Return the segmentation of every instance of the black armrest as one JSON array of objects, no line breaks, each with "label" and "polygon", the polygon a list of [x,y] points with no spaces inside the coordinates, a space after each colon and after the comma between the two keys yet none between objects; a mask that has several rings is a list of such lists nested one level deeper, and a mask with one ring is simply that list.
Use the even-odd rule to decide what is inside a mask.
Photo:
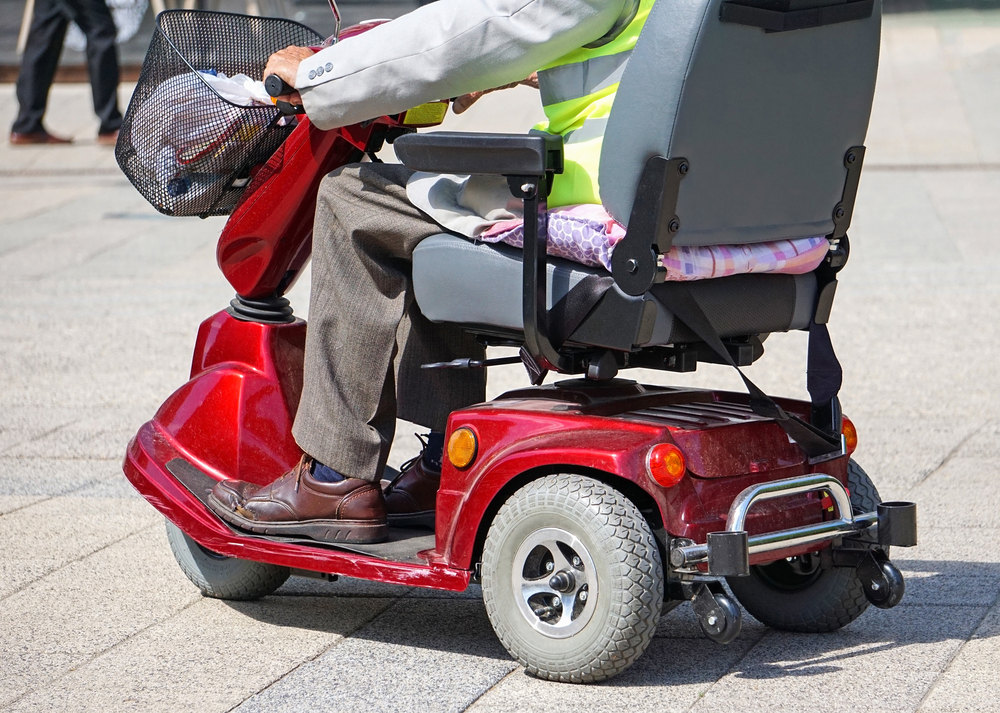
[{"label": "black armrest", "polygon": [[488,174],[510,176],[543,176],[547,173],[562,173],[562,136],[534,132],[528,135],[518,134],[467,133],[455,132],[429,132],[402,136],[393,143],[396,155],[404,165],[415,170],[437,173],[470,174]]}]

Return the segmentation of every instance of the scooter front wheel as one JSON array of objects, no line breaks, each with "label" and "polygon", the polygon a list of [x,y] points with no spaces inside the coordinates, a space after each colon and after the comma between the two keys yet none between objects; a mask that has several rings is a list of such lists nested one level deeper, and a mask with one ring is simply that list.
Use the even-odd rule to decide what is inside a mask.
[{"label": "scooter front wheel", "polygon": [[510,654],[532,674],[543,679],[570,682],[602,681],[623,671],[645,651],[655,634],[663,599],[664,576],[658,548],[648,523],[633,503],[620,492],[592,478],[567,473],[539,478],[514,493],[499,510],[486,537],[482,563],[482,589],[487,612],[496,634]]},{"label": "scooter front wheel", "polygon": [[167,538],[177,563],[190,581],[198,587],[204,596],[214,598],[230,600],[254,600],[270,594],[277,590],[290,576],[290,570],[286,567],[223,556],[205,548],[187,535],[170,521],[166,521]]}]

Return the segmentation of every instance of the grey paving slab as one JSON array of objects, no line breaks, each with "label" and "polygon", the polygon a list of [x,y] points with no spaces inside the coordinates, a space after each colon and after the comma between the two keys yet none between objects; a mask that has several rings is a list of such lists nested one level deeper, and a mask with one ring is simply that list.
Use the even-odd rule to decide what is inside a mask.
[{"label": "grey paving slab", "polygon": [[[938,561],[960,565],[972,565],[976,563],[991,565],[1000,562],[1000,529],[961,527],[959,513],[954,524],[948,527],[935,527],[919,523],[919,545],[913,548],[896,548],[893,552],[893,559],[906,560]],[[921,501],[918,505],[918,520],[920,511]]]},{"label": "grey paving slab", "polygon": [[468,709],[477,713],[494,713],[524,711],[534,713],[576,713],[580,711],[616,713],[631,710],[677,712],[690,710],[713,684],[751,650],[757,638],[743,637],[729,646],[719,646],[701,637],[700,640],[656,638],[642,658],[625,672],[608,682],[587,686],[577,686],[541,681],[530,676],[520,669],[511,673]]},{"label": "grey paving slab", "polygon": [[121,710],[164,711],[226,711],[297,667],[301,661],[325,651],[391,604],[390,600],[350,598],[270,597],[259,602],[229,603],[203,598],[175,616],[142,631],[53,682],[38,687],[7,709],[13,711],[98,711]]},{"label": "grey paving slab", "polygon": [[964,643],[946,671],[940,676],[923,700],[920,710],[949,712],[956,711],[994,711],[998,709],[997,686],[997,672],[1000,667],[1000,605],[990,611],[970,639]]},{"label": "grey paving slab", "polygon": [[37,502],[45,498],[47,496],[35,495],[0,495],[0,515],[6,514],[15,510],[21,509]]},{"label": "grey paving slab", "polygon": [[0,706],[4,706],[26,695],[41,682],[49,681],[86,662],[89,657],[84,654],[73,654],[50,652],[17,652],[3,651],[3,655],[0,659],[0,671],[4,684],[0,691]]},{"label": "grey paving slab", "polygon": [[492,633],[483,606],[479,603],[451,600],[405,600],[397,602],[371,623],[315,660],[304,664],[236,709],[242,713],[310,710],[319,707],[327,711],[398,711],[416,707],[429,712],[463,710],[516,667]]},{"label": "grey paving slab", "polygon": [[27,496],[50,497],[84,489],[103,479],[118,478],[118,463],[110,461],[96,463],[91,460],[43,458],[26,458],[7,456],[0,456],[0,494],[7,496]]},{"label": "grey paving slab", "polygon": [[766,636],[701,698],[694,711],[856,711],[860,704],[868,708],[875,700],[894,710],[914,710],[935,678],[947,666],[962,643],[978,627],[986,607],[908,606],[886,611],[868,612],[853,624],[837,632],[820,636],[806,636],[773,632]]},{"label": "grey paving slab", "polygon": [[131,536],[60,568],[5,599],[0,618],[0,650],[6,655],[30,653],[98,654],[152,625],[166,619],[200,599],[200,595],[181,573],[165,546],[162,525],[157,526]]},{"label": "grey paving slab", "polygon": [[88,497],[85,488],[81,493],[43,500],[0,517],[0,540],[7,543],[5,555],[0,563],[4,576],[0,582],[0,597],[11,597],[42,575],[56,571],[127,538],[131,535],[159,524],[163,519],[138,497],[129,499]]},{"label": "grey paving slab", "polygon": [[998,471],[996,461],[977,458],[954,457],[912,491],[912,497],[921,500],[922,506],[919,517],[925,525],[942,527],[954,523],[956,518],[960,518],[965,527],[996,529],[1000,526],[1000,497],[995,488]]}]

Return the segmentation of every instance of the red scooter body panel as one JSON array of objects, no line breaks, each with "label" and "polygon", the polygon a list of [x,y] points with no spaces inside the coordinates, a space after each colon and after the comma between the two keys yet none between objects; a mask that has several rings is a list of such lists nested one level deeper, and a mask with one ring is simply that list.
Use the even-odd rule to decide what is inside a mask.
[{"label": "red scooter body panel", "polygon": [[[667,533],[705,543],[708,533],[725,529],[729,506],[742,490],[757,483],[815,472],[831,474],[846,484],[846,457],[810,467],[800,456],[797,464],[766,472],[754,471],[752,465],[724,479],[712,470],[712,478],[700,478],[691,470],[677,485],[664,489],[647,476],[645,458],[652,445],[674,442],[687,455],[699,452],[701,440],[720,452],[755,452],[745,447],[759,438],[769,443],[777,432],[786,445],[789,439],[777,425],[769,421],[688,430],[654,424],[632,414],[611,417],[583,415],[562,403],[544,399],[500,400],[454,412],[449,420],[448,433],[463,426],[474,430],[479,445],[475,461],[466,469],[458,470],[445,459],[437,504],[437,549],[442,561],[455,568],[470,568],[477,540],[486,533],[471,530],[500,505],[498,497],[512,481],[523,482],[525,473],[588,472],[621,488],[621,480],[635,485],[654,501]],[[824,516],[819,500],[809,494],[758,504],[747,519],[747,530],[751,534],[821,522]],[[815,547],[756,556],[751,562],[768,561],[815,549]],[[746,401],[741,395],[713,392],[716,401]],[[807,405],[783,399],[784,408],[801,413]]]},{"label": "red scooter body panel", "polygon": [[393,562],[353,552],[269,540],[238,535],[228,528],[166,470],[164,464],[182,455],[173,449],[174,441],[160,430],[154,421],[144,425],[130,443],[123,466],[124,474],[142,496],[183,531],[205,547],[220,554],[294,568],[393,583],[462,592],[467,587],[471,573],[445,567]]},{"label": "red scooter body panel", "polygon": [[[218,242],[217,259],[222,272],[240,295],[249,298],[264,297],[278,291],[289,272],[297,273],[309,258],[318,187],[324,176],[336,168],[357,159],[360,136],[351,136],[346,130],[320,131],[306,117],[302,117],[298,126],[254,176],[241,202],[234,210]],[[363,134],[361,150],[375,127],[371,125],[366,129],[356,130],[354,134]]]},{"label": "red scooter body panel", "polygon": [[[476,547],[494,513],[513,489],[542,472],[586,472],[619,488],[647,494],[669,535],[705,542],[707,533],[724,529],[729,506],[740,491],[755,483],[812,472],[829,473],[846,483],[846,457],[810,467],[800,458],[798,464],[764,472],[753,472],[755,449],[745,449],[759,438],[768,443],[778,426],[766,420],[698,428],[675,428],[639,415],[587,416],[564,402],[535,398],[503,399],[454,412],[449,420],[448,433],[464,425],[476,432],[480,448],[471,467],[459,471],[445,459],[437,505],[436,550],[420,553],[421,563],[391,562],[345,550],[271,541],[234,532],[203,505],[166,467],[173,459],[181,459],[215,479],[237,478],[261,484],[269,483],[295,465],[301,453],[290,432],[301,393],[305,324],[270,325],[241,321],[222,311],[203,322],[198,333],[190,380],[170,396],[131,442],[123,467],[128,478],[150,503],[201,545],[222,554],[308,570],[428,587],[461,590],[468,584]],[[673,488],[663,488],[647,477],[644,458],[652,445],[675,442],[688,457],[702,447],[749,453],[740,473],[727,477],[700,477],[691,471]],[[822,521],[823,511],[816,496],[806,495],[762,503],[752,511],[746,526],[750,534]],[[715,403],[738,404],[747,400],[743,395],[709,391]],[[812,546],[753,558],[753,562],[771,560],[816,549]],[[784,408],[803,413],[807,405],[784,399]]]}]

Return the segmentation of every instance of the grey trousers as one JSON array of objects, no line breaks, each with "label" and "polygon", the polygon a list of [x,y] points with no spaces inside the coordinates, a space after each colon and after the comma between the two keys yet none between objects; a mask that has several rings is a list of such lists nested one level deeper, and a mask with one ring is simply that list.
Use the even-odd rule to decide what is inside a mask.
[{"label": "grey trousers", "polygon": [[344,166],[327,176],[320,185],[314,229],[311,297],[305,354],[303,391],[293,428],[294,437],[302,450],[345,476],[373,480],[380,479],[393,438],[396,417],[443,432],[450,411],[485,400],[485,370],[421,370],[421,364],[464,357],[483,358],[485,350],[473,337],[454,325],[430,323],[418,310],[411,286],[411,253],[420,240],[444,230],[405,198],[405,184],[413,171],[399,165],[367,163]]}]

